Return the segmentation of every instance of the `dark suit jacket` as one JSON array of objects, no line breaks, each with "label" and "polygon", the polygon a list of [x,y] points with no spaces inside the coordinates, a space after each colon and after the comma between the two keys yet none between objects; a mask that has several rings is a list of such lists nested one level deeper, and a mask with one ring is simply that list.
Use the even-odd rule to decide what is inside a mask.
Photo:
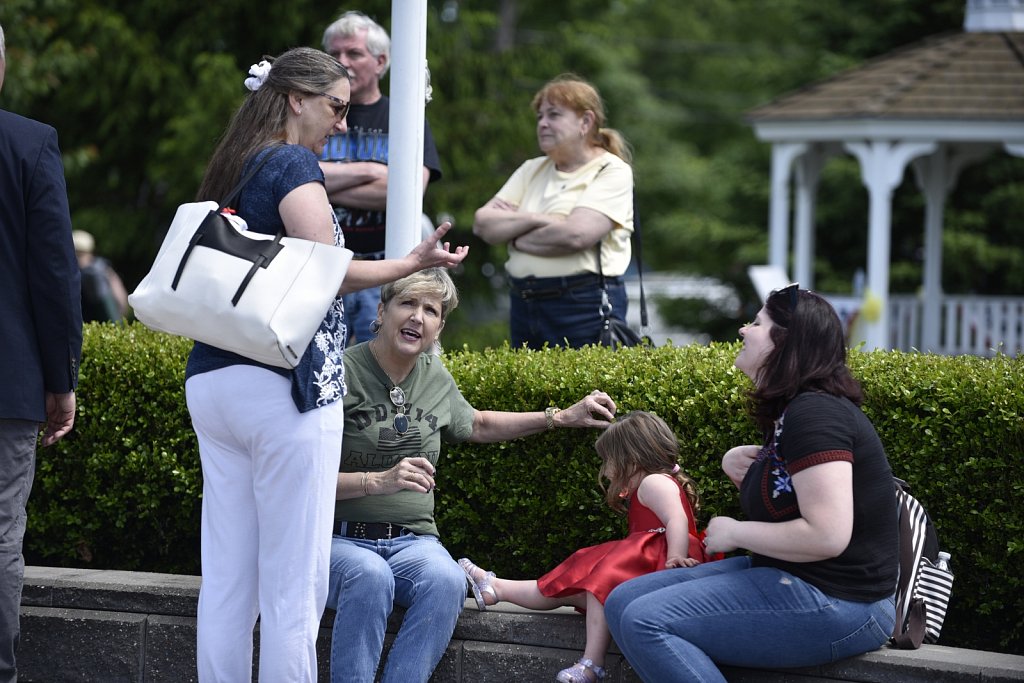
[{"label": "dark suit jacket", "polygon": [[0,109],[0,418],[45,421],[44,392],[67,393],[77,387],[82,338],[80,275],[72,241],[70,217],[63,169],[55,128]]}]

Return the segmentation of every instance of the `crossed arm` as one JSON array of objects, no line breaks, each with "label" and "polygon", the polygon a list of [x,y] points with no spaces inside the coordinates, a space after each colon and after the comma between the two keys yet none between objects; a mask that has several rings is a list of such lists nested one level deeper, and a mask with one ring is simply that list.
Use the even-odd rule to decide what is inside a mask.
[{"label": "crossed arm", "polygon": [[578,252],[594,246],[615,227],[609,217],[593,209],[581,207],[576,208],[565,217],[541,213],[519,211],[517,206],[498,197],[494,197],[475,213],[473,229],[474,234],[490,244],[510,243],[516,249],[535,256],[560,256]]},{"label": "crossed arm", "polygon": [[[730,517],[714,517],[708,524],[705,545],[709,553],[728,552],[742,548],[767,556],[791,562],[810,562],[838,556],[847,546],[852,536],[853,522],[853,484],[852,463],[845,461],[834,461],[811,466],[792,475],[792,483],[798,502],[801,517],[783,522],[740,521]],[[745,472],[752,460],[750,446],[730,450],[723,459],[723,466],[728,476],[735,482],[739,472]]]},{"label": "crossed arm", "polygon": [[[368,210],[385,210],[387,201],[388,167],[380,162],[361,161],[340,163],[334,162],[321,162],[320,166],[325,176],[325,189],[332,205],[349,207]],[[430,170],[424,166],[422,178],[424,192],[430,180]]]}]

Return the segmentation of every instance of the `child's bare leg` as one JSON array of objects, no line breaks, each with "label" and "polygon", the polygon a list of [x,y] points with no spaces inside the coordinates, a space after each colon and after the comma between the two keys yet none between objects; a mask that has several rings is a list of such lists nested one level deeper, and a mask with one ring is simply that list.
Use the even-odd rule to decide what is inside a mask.
[{"label": "child's bare leg", "polygon": [[495,578],[491,584],[495,591],[499,601],[506,601],[528,609],[549,610],[564,606],[584,607],[586,603],[582,593],[562,598],[552,598],[544,596],[539,590],[536,580],[515,580]]},{"label": "child's bare leg", "polygon": [[583,609],[586,605],[586,595],[581,593],[562,598],[548,598],[539,591],[536,580],[516,580],[504,579],[491,575],[489,580],[487,571],[471,562],[468,558],[463,558],[458,561],[460,565],[480,590],[485,605],[492,605],[499,601],[506,601],[529,609],[548,610],[563,606],[572,606]]},{"label": "child's bare leg", "polygon": [[610,632],[608,628],[603,605],[592,593],[586,592],[586,641],[584,657],[590,659],[598,666],[603,667],[606,653],[611,640]]}]

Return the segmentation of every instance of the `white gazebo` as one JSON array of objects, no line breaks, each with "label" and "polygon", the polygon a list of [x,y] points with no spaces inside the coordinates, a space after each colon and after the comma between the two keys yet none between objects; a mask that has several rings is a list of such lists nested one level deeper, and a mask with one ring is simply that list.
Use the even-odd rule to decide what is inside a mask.
[{"label": "white gazebo", "polygon": [[[1019,353],[1024,345],[1024,299],[964,297],[943,297],[941,278],[943,213],[945,201],[964,167],[999,152],[1024,157],[1024,0],[968,0],[963,32],[933,37],[870,61],[860,67],[782,97],[749,113],[748,118],[758,138],[772,144],[769,265],[788,272],[792,229],[792,276],[805,287],[812,287],[816,190],[824,163],[832,156],[846,153],[858,159],[869,198],[867,289],[882,314],[862,321],[859,327],[866,348],[913,348],[944,353],[970,352],[983,353],[1000,343],[1005,353]],[[889,281],[892,196],[910,165],[925,199],[923,299],[900,302],[889,295]],[[969,317],[964,314],[973,304],[984,306]],[[982,318],[988,328],[983,334],[976,327]]]}]

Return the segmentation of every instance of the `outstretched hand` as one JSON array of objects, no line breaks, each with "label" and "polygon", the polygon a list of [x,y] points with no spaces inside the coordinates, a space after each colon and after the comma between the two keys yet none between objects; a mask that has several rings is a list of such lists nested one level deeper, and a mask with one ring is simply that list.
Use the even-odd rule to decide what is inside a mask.
[{"label": "outstretched hand", "polygon": [[452,252],[450,242],[441,242],[444,235],[451,229],[452,223],[445,221],[433,233],[414,248],[406,257],[414,260],[416,265],[415,270],[420,270],[432,267],[442,267],[453,268],[462,262],[468,254],[469,246],[458,246]]},{"label": "outstretched hand", "polygon": [[590,427],[605,428],[614,421],[616,405],[609,395],[599,390],[595,390],[572,406],[557,413],[554,417],[555,423],[561,427],[574,427],[585,428]]}]

